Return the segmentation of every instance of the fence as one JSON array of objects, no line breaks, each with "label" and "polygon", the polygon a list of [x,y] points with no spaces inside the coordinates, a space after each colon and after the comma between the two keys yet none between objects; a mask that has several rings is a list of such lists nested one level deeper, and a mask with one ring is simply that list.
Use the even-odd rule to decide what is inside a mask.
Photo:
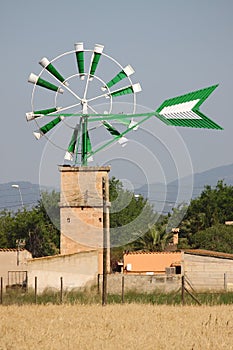
[{"label": "fence", "polygon": [[[233,274],[225,273],[221,276],[217,275],[213,276],[211,282],[215,287],[212,291],[207,284],[203,289],[203,284],[199,285],[194,280],[195,284],[187,275],[144,275],[110,274],[107,275],[107,293],[110,298],[115,295],[116,302],[124,302],[126,293],[133,292],[136,301],[136,295],[144,295],[146,302],[149,302],[149,297],[147,300],[146,295],[151,295],[158,296],[159,294],[168,295],[179,296],[181,302],[185,304],[186,297],[187,293],[195,302],[200,303],[198,299],[198,293],[205,291],[232,294],[233,290]],[[47,289],[47,294],[51,294],[56,300],[51,299],[50,302],[63,303],[64,297],[71,293],[79,293],[79,297],[81,295],[85,296],[87,302],[90,295],[82,288],[69,291],[66,287],[65,280],[60,276],[59,288]],[[12,290],[9,285],[4,289],[3,276],[0,279],[0,304],[4,304],[4,298],[11,293],[11,291],[24,295],[29,294],[27,286],[22,285],[17,288],[13,285]],[[102,294],[103,280],[103,276],[98,273],[96,284],[92,288],[92,298],[92,302],[100,302],[100,295]],[[35,276],[33,288],[30,288],[30,293],[31,297],[29,302],[38,303],[38,298],[42,293],[38,293],[38,278]],[[217,289],[215,284],[213,284],[216,280],[221,282]],[[11,302],[14,296],[14,292],[12,294]],[[15,295],[15,302],[17,303],[16,293]],[[198,290],[196,286],[202,287]]]}]

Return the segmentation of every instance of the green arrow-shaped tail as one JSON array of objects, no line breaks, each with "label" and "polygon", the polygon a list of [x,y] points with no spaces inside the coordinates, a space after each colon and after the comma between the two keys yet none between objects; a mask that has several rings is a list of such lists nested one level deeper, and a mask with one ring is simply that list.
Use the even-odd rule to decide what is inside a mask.
[{"label": "green arrow-shaped tail", "polygon": [[218,85],[213,86],[199,90],[183,95],[173,98],[164,101],[161,105],[156,111],[155,116],[168,125],[198,128],[219,129],[223,128],[217,124],[204,115],[203,113],[198,110],[201,105],[216,88]]}]

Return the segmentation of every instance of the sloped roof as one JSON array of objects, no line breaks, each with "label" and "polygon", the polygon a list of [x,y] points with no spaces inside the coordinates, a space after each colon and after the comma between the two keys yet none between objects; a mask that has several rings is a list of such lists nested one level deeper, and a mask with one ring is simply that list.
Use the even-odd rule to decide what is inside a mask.
[{"label": "sloped roof", "polygon": [[186,249],[182,251],[186,254],[196,255],[212,257],[227,259],[232,259],[233,261],[233,254],[226,253],[222,252],[218,252],[214,251],[199,249]]},{"label": "sloped roof", "polygon": [[15,248],[0,248],[0,252],[13,252],[22,251],[26,251],[26,249],[20,248],[19,249]]},{"label": "sloped roof", "polygon": [[176,252],[172,251],[173,252],[169,251],[161,251],[163,252],[157,251],[153,252],[147,251],[143,251],[139,250],[137,251],[133,251],[125,252],[124,255],[129,255],[133,254],[132,255],[142,254],[149,255],[147,254],[158,255],[170,255],[174,254],[173,255],[177,253],[177,252],[180,253],[180,251],[174,251]]}]

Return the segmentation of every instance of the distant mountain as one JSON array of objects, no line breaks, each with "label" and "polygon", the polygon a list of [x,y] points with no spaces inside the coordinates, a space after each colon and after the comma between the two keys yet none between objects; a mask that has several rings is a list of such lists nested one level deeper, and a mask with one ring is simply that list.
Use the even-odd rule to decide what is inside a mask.
[{"label": "distant mountain", "polygon": [[188,203],[191,198],[195,198],[200,195],[206,185],[211,185],[209,186],[215,187],[218,181],[222,180],[228,185],[233,185],[233,164],[221,166],[199,173],[194,174],[193,178],[189,176],[171,182],[167,184],[159,183],[154,183],[149,185],[145,185],[135,190],[135,194],[141,194],[145,197],[148,198],[158,212],[169,212],[173,206],[183,202]]},{"label": "distant mountain", "polygon": [[[203,190],[205,185],[215,186],[219,180],[223,180],[228,185],[233,185],[233,164],[218,167],[199,173],[194,174],[192,183],[192,177],[188,176],[171,182],[167,184],[161,183],[156,183],[144,185],[139,188],[135,189],[135,194],[140,194],[149,199],[149,200],[154,206],[157,211],[165,213],[170,211],[172,207],[183,202],[188,203],[190,199],[198,196]],[[41,188],[38,184],[32,184],[31,182],[23,181],[12,182],[0,184],[0,211],[6,209],[16,211],[22,207],[22,203],[27,208],[29,208],[36,205],[39,201]],[[53,189],[44,187],[42,190],[51,190]],[[18,185],[19,187],[12,187],[12,185]],[[20,191],[22,196],[22,202],[21,200]],[[54,189],[58,191],[60,189]]]}]

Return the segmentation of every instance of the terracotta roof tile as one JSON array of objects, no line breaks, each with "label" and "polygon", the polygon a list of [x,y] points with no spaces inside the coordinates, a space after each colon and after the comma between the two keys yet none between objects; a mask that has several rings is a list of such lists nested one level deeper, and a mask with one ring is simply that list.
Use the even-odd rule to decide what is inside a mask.
[{"label": "terracotta roof tile", "polygon": [[166,251],[161,252],[159,251],[153,252],[143,251],[139,251],[125,252],[124,255],[128,255],[133,254],[131,255],[142,254],[152,254],[156,255],[160,254],[169,255],[175,254],[180,252],[178,249],[177,251],[173,252],[175,251],[171,252],[172,251],[166,252],[168,251],[164,252]]},{"label": "terracotta roof tile", "polygon": [[214,251],[199,249],[186,249],[185,248],[184,253],[189,254],[205,256],[220,258],[229,259],[233,259],[233,254],[226,253],[222,252],[218,252]]}]

